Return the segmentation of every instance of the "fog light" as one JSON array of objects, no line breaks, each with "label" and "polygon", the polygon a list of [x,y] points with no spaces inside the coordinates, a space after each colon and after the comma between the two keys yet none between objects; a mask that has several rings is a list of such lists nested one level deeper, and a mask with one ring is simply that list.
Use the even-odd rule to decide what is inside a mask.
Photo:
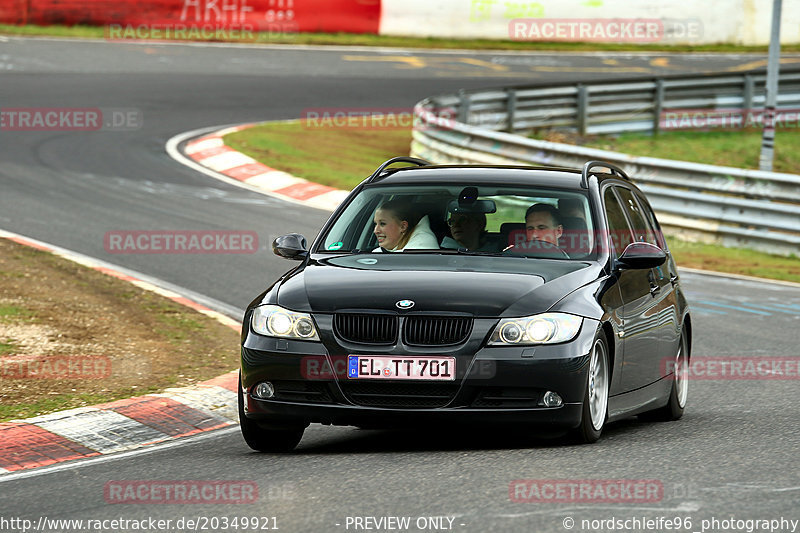
[{"label": "fog light", "polygon": [[261,382],[256,385],[253,389],[253,395],[260,399],[268,399],[274,396],[274,386],[269,382]]},{"label": "fog light", "polygon": [[558,407],[562,405],[563,401],[561,397],[556,393],[551,391],[547,391],[543,397],[543,402],[546,407]]}]

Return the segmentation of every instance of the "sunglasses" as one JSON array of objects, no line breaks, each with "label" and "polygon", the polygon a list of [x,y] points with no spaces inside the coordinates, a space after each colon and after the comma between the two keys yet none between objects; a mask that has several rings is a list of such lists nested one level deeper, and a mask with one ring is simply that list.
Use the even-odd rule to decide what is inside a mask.
[{"label": "sunglasses", "polygon": [[447,224],[450,226],[460,225],[469,222],[469,217],[462,215],[460,216],[453,216],[448,219]]}]

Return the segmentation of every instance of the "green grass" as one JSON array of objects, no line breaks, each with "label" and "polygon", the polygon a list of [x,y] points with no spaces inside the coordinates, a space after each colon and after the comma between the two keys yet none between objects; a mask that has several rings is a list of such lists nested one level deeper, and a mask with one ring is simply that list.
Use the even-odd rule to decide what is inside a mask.
[{"label": "green grass", "polygon": [[18,347],[13,343],[14,339],[7,338],[4,342],[0,341],[0,356],[8,354],[14,352]]},{"label": "green grass", "polygon": [[[411,136],[409,130],[352,130],[344,128],[308,128],[298,122],[262,124],[224,137],[226,144],[245,153],[271,167],[314,181],[349,190],[374,170],[376,166],[390,157],[408,154]],[[800,258],[775,256],[751,250],[688,242],[668,237],[668,244],[680,266],[782,280],[800,282]],[[647,138],[647,142],[665,142],[680,150],[680,143],[686,144],[687,135],[697,138],[695,150],[714,152],[714,135],[705,136],[696,132],[671,133],[653,138]],[[731,143],[741,142],[734,133]],[[678,136],[684,139],[679,142],[671,138]],[[786,154],[796,159],[796,154]]]},{"label": "green grass", "polygon": [[[17,272],[25,278],[42,279],[45,285],[19,283],[11,277],[0,276],[0,293],[14,299],[0,301],[0,422],[155,392],[177,385],[182,386],[218,376],[235,365],[238,334],[214,320],[160,296],[135,288],[128,283],[45,252],[0,239],[0,263],[4,272]],[[74,377],[55,378],[17,375],[14,363],[22,356],[42,356],[41,352],[26,353],[23,335],[4,330],[5,323],[20,326],[43,325],[65,334],[67,347],[74,344],[77,353],[89,355],[95,353],[106,323],[97,322],[98,330],[70,317],[74,309],[76,315],[87,314],[89,321],[108,313],[108,324],[146,324],[146,329],[137,327],[121,341],[103,349],[110,358],[125,357],[143,365],[136,371],[123,365],[109,377],[97,380]],[[53,291],[48,289],[47,283],[64,289]],[[129,315],[120,318],[120,310]],[[34,328],[30,335],[39,334]]]},{"label": "green grass", "polygon": [[106,35],[103,27],[78,25],[72,26],[53,25],[49,26],[25,25],[0,24],[0,34],[8,35],[29,36],[47,36],[58,37],[81,38],[102,38]]},{"label": "green grass", "polygon": [[160,302],[151,304],[145,306],[146,309],[150,310],[153,317],[163,326],[155,330],[155,333],[166,339],[171,343],[175,345],[180,345],[198,333],[203,331],[204,327],[201,323],[194,319],[183,309],[178,308],[171,302]]},{"label": "green grass", "polygon": [[728,248],[715,245],[688,242],[679,240],[673,237],[667,236],[668,245],[676,261],[679,266],[732,273],[750,276],[795,282],[800,283],[800,257],[795,256],[785,257],[771,255],[747,249],[737,248]]},{"label": "green grass", "polygon": [[[639,134],[624,134],[617,137],[594,137],[585,139],[580,143],[585,146],[615,151],[630,154],[743,168],[758,169],[762,135],[762,131],[740,130],[731,131],[678,131],[664,132],[655,136]],[[772,169],[777,172],[800,173],[800,131],[787,129],[776,132],[775,152]]]},{"label": "green grass", "polygon": [[[287,33],[263,32],[253,38],[242,41],[263,44],[343,45],[356,46],[378,46],[385,47],[462,49],[556,51],[577,52],[591,51],[682,52],[767,53],[767,46],[746,46],[723,44],[701,45],[695,46],[659,44],[640,44],[537,42],[525,42],[506,40],[428,38],[382,36],[366,34],[328,33]],[[82,26],[65,26],[55,25],[49,26],[0,24],[0,34],[30,36],[45,36],[99,39],[105,38],[108,32],[104,27]],[[800,45],[782,45],[781,51],[785,53],[800,51]]]},{"label": "green grass", "polygon": [[411,133],[409,129],[381,129],[322,127],[311,127],[300,121],[285,123],[275,123],[258,126],[228,135],[224,138],[226,144],[270,166],[308,180],[341,189],[350,190],[373,172],[378,164],[392,157],[410,154]]},{"label": "green grass", "polygon": [[28,309],[21,307],[13,305],[4,305],[0,304],[0,320],[5,319],[25,319],[34,316],[34,312]]}]

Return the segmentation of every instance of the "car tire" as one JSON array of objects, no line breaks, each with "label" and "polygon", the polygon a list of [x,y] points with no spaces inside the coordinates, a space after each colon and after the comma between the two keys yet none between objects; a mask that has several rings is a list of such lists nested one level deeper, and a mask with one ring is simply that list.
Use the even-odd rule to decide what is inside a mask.
[{"label": "car tire", "polygon": [[572,431],[572,437],[576,442],[585,444],[597,442],[608,419],[608,397],[610,385],[609,351],[607,342],[603,331],[599,330],[593,342],[590,357],[580,425]]},{"label": "car tire", "polygon": [[240,372],[237,390],[239,419],[241,432],[245,441],[250,448],[259,452],[276,453],[283,453],[291,451],[296,447],[302,438],[306,426],[290,427],[283,429],[269,428],[253,420],[247,418],[244,411],[244,398]]},{"label": "car tire", "polygon": [[679,347],[675,357],[675,364],[674,368],[673,381],[668,401],[664,407],[643,413],[639,415],[639,419],[650,421],[674,421],[680,419],[683,415],[686,405],[688,397],[688,370],[689,352],[688,339],[685,328],[681,335],[679,343]]}]

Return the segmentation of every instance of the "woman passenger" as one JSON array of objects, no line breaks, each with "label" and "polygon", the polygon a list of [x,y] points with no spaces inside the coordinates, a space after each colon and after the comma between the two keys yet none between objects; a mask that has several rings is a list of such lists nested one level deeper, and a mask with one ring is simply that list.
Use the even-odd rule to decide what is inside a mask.
[{"label": "woman passenger", "polygon": [[380,247],[373,251],[378,251],[382,248],[388,251],[399,252],[408,249],[439,249],[438,241],[430,226],[429,219],[427,215],[421,217],[414,209],[411,203],[404,200],[394,199],[386,202],[377,209],[374,216],[375,227],[374,231]]}]

